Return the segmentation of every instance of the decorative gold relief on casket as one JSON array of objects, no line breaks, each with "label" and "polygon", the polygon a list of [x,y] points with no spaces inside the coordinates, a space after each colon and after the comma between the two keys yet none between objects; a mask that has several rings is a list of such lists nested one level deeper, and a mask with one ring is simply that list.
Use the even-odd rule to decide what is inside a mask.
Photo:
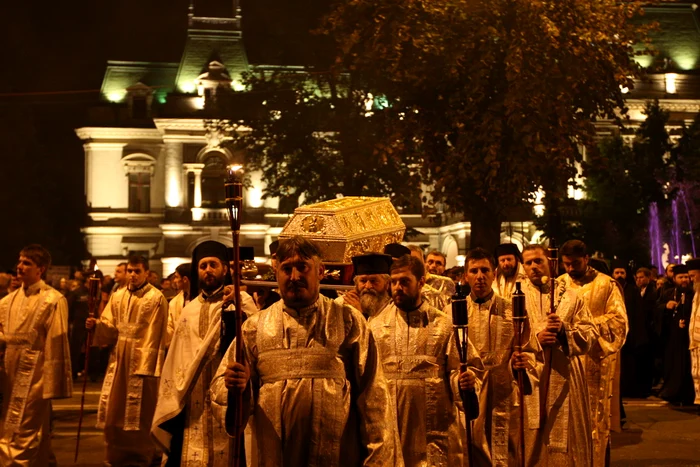
[{"label": "decorative gold relief on casket", "polygon": [[298,235],[314,240],[321,246],[325,263],[350,263],[353,256],[369,252],[381,252],[386,244],[402,241],[405,230],[405,226],[395,208],[387,198],[367,197],[346,197],[318,203],[297,208],[283,229],[279,237],[282,240]]}]

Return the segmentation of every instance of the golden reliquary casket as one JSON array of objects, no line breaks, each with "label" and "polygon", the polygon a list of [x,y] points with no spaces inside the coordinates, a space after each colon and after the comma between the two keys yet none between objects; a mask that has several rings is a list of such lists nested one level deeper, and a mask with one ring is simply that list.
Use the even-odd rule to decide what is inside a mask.
[{"label": "golden reliquary casket", "polygon": [[385,245],[402,241],[406,228],[398,213],[388,198],[370,197],[345,197],[296,208],[293,215],[288,221],[279,236],[280,241],[299,235],[315,241],[321,248],[326,269],[326,276],[322,282],[328,284],[348,285],[352,283],[352,257],[370,252],[383,252]]}]

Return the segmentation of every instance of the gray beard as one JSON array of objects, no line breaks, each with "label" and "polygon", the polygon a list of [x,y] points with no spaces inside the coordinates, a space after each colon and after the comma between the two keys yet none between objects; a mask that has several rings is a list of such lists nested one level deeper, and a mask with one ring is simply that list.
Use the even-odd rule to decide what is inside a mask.
[{"label": "gray beard", "polygon": [[387,302],[389,298],[387,293],[382,294],[376,296],[370,293],[367,293],[360,295],[360,304],[364,315],[373,316],[383,309]]}]

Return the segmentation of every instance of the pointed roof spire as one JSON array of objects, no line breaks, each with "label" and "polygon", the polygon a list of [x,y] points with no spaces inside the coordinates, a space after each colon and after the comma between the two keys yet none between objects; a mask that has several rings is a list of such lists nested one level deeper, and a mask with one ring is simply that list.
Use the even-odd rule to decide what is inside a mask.
[{"label": "pointed roof spire", "polygon": [[177,86],[182,92],[190,93],[195,91],[195,81],[204,73],[210,71],[209,64],[215,61],[222,65],[232,80],[240,82],[241,74],[248,70],[248,61],[242,40],[241,19],[238,0],[190,0],[188,16],[189,21],[188,36],[178,72],[178,76],[176,80]]}]

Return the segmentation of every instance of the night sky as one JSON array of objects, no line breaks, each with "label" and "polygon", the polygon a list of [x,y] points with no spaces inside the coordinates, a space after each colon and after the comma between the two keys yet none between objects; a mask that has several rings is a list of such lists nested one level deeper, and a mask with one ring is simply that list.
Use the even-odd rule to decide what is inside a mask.
[{"label": "night sky", "polygon": [[[0,229],[0,271],[13,267],[19,250],[26,244],[38,242],[50,249],[55,264],[75,265],[88,256],[79,230],[87,221],[84,193],[83,149],[73,130],[85,124],[86,108],[97,102],[107,60],[179,62],[186,36],[188,0],[123,0],[108,2],[89,0],[73,0],[66,2],[27,0],[3,4],[3,26],[0,30],[0,43],[5,45],[0,56],[0,205],[3,220]],[[313,27],[328,0],[251,0],[242,2],[244,38],[250,61],[254,63],[302,63],[310,52],[308,30]]]}]

